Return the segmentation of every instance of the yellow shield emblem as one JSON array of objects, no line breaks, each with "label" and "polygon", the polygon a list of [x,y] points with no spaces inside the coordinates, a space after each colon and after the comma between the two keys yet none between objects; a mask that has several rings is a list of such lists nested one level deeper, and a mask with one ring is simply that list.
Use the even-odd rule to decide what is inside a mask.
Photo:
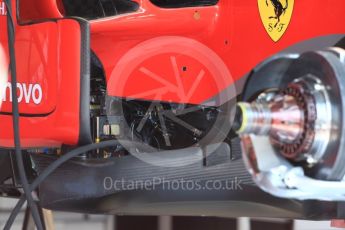
[{"label": "yellow shield emblem", "polygon": [[286,31],[290,22],[292,16],[294,5],[294,0],[258,0],[258,5],[261,18],[265,29],[274,42],[277,42],[283,35]]}]

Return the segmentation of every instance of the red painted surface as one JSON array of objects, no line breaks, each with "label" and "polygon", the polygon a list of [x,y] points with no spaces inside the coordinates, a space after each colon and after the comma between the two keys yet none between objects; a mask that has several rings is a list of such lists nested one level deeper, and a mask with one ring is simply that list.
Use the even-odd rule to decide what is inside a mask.
[{"label": "red painted surface", "polygon": [[[43,22],[30,25],[16,26],[16,54],[18,82],[27,86],[26,95],[29,95],[29,84],[36,84],[41,86],[42,90],[42,99],[40,103],[36,104],[31,100],[27,104],[25,100],[25,94],[19,105],[20,113],[28,115],[35,115],[36,117],[21,116],[20,121],[20,132],[22,145],[26,147],[43,146],[58,146],[62,143],[70,144],[74,144],[78,141],[79,131],[79,109],[80,87],[80,46],[81,36],[79,23],[74,20],[68,19]],[[12,116],[1,114],[0,119],[0,146],[13,146]],[[7,42],[6,17],[0,15],[0,43],[4,44],[5,52],[8,53]],[[2,104],[1,112],[11,112],[11,106],[9,89],[6,90],[6,101]],[[18,96],[21,96],[18,89]]]},{"label": "red painted surface", "polygon": [[[345,14],[345,1],[341,0],[325,1],[303,0],[305,1],[295,1],[294,11],[288,30],[278,43],[273,42],[266,32],[261,21],[256,0],[250,1],[220,0],[217,6],[174,9],[162,9],[152,5],[149,0],[138,1],[142,7],[138,12],[121,16],[91,21],[92,48],[100,58],[104,66],[107,78],[112,83],[108,85],[109,94],[114,96],[127,97],[134,95],[140,95],[142,99],[152,100],[157,95],[146,95],[163,84],[151,83],[153,78],[137,71],[144,66],[151,65],[150,70],[174,84],[178,83],[172,79],[173,73],[167,62],[168,58],[160,57],[151,57],[134,67],[129,63],[130,68],[135,69],[129,78],[130,80],[124,89],[115,86],[117,82],[121,84],[128,81],[128,77],[114,71],[121,60],[143,43],[153,38],[162,39],[167,36],[172,36],[192,39],[202,44],[215,52],[228,68],[230,75],[235,81],[241,78],[259,63],[268,57],[298,42],[324,35],[345,33],[345,25],[341,20]],[[207,72],[203,83],[195,92],[196,96],[189,103],[199,103],[207,99],[212,95],[216,95],[231,83],[232,79],[225,81],[221,87],[210,87],[218,77],[215,72]],[[192,63],[196,57],[192,55],[194,47],[186,47],[185,52],[191,55],[181,55],[181,51],[165,52],[165,56],[176,56],[178,68],[181,75],[186,74],[182,70],[183,66],[194,68]],[[191,86],[190,81],[197,79],[197,73],[191,72],[187,78],[183,78],[184,89],[188,92]],[[186,102],[175,93],[175,97],[170,92],[161,96],[161,100],[169,101]],[[162,57],[164,51],[158,41],[156,48]],[[212,62],[211,57],[204,57],[201,62]],[[207,69],[206,65],[197,68]],[[172,41],[171,48],[175,47]],[[180,43],[176,39],[176,44]]]},{"label": "red painted surface", "polygon": [[60,12],[58,3],[62,3],[60,1],[52,0],[34,0],[36,1],[28,0],[20,0],[19,2],[19,6],[18,8],[20,13],[20,17],[19,18],[22,23],[25,22],[35,21],[50,18],[58,18],[62,17],[61,13]]},{"label": "red painted surface", "polygon": [[345,221],[343,220],[332,220],[331,223],[331,227],[344,229],[345,227]]},{"label": "red painted surface", "polygon": [[[90,21],[91,29],[91,48],[100,59],[104,67],[108,84],[108,94],[114,96],[188,103],[199,103],[217,94],[247,73],[260,62],[280,51],[299,42],[320,36],[334,34],[345,34],[345,26],[343,19],[345,12],[345,0],[319,1],[310,0],[296,1],[291,21],[286,33],[277,44],[273,42],[266,32],[262,24],[256,1],[220,0],[217,6],[170,9],[162,9],[153,5],[147,0],[136,0],[141,6],[137,12]],[[42,87],[42,101],[39,105],[32,103],[20,103],[20,109],[22,113],[34,114],[49,113],[49,115],[21,118],[21,133],[22,141],[25,146],[45,146],[65,144],[76,144],[79,130],[79,66],[80,32],[79,25],[74,21],[69,19],[56,22],[46,22],[30,25],[16,25],[16,41],[19,82],[29,84],[39,83]],[[21,22],[49,18],[60,18],[63,11],[60,0],[21,0]],[[0,145],[12,146],[12,124],[10,116],[0,115]],[[0,42],[7,47],[6,24],[6,17],[0,14]],[[10,112],[10,105],[7,101],[1,110]]]}]

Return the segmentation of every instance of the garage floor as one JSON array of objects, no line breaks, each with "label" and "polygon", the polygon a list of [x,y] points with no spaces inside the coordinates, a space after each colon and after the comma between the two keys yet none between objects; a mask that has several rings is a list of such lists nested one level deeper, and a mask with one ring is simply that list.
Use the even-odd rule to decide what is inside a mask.
[{"label": "garage floor", "polygon": [[[301,221],[295,221],[276,219],[278,220],[266,219],[254,219],[250,220],[247,218],[231,219],[200,217],[137,217],[117,216],[117,217],[98,215],[86,215],[70,213],[55,212],[53,213],[55,228],[55,230],[72,230],[76,229],[89,230],[93,230],[97,229],[102,230],[189,230],[193,229],[204,230],[265,230],[269,229],[280,230],[328,230],[335,229],[330,227],[330,222],[326,221],[321,222]],[[0,226],[2,229],[11,209],[17,200],[0,198]],[[22,229],[22,224],[24,217],[25,210],[23,210],[13,228],[15,230]]]}]

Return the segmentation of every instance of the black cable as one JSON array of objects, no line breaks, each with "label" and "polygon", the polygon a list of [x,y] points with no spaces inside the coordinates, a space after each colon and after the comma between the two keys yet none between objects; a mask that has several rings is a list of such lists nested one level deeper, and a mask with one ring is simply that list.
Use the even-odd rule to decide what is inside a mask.
[{"label": "black cable", "polygon": [[33,199],[27,178],[23,160],[20,141],[19,118],[19,110],[17,92],[17,75],[16,70],[15,47],[15,39],[14,24],[12,12],[12,7],[11,0],[6,0],[7,12],[8,17],[7,18],[8,40],[8,45],[10,57],[11,80],[12,98],[13,127],[16,162],[17,164],[19,175],[24,192],[24,193],[32,214],[32,216],[36,225],[39,230],[44,230],[41,218],[39,214],[37,206]]},{"label": "black cable", "polygon": [[[8,13],[7,15],[10,19],[11,25],[12,23],[12,29],[14,34],[14,27],[15,29],[14,22],[14,21],[12,13]],[[4,2],[7,9],[11,8],[12,7],[8,5],[7,1]]]},{"label": "black cable", "polygon": [[[109,141],[105,141],[100,143],[87,145],[82,147],[77,148],[65,154],[55,161],[48,166],[33,182],[30,186],[30,191],[34,191],[46,178],[64,163],[73,158],[93,150],[100,149],[117,145],[120,143],[116,140],[111,140]],[[19,213],[21,210],[21,208],[25,202],[25,197],[26,196],[22,195],[21,196],[15,207],[12,211],[9,218],[8,219],[4,228],[6,230],[10,229],[10,228],[14,222],[16,217]]]}]

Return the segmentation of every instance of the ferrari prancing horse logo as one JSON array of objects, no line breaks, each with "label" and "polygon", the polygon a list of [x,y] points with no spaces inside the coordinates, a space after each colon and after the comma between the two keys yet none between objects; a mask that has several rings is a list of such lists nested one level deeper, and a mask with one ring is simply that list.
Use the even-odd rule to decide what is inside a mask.
[{"label": "ferrari prancing horse logo", "polygon": [[281,38],[286,31],[289,25],[292,16],[294,5],[294,0],[258,0],[259,12],[265,29],[273,41],[276,42]]}]

